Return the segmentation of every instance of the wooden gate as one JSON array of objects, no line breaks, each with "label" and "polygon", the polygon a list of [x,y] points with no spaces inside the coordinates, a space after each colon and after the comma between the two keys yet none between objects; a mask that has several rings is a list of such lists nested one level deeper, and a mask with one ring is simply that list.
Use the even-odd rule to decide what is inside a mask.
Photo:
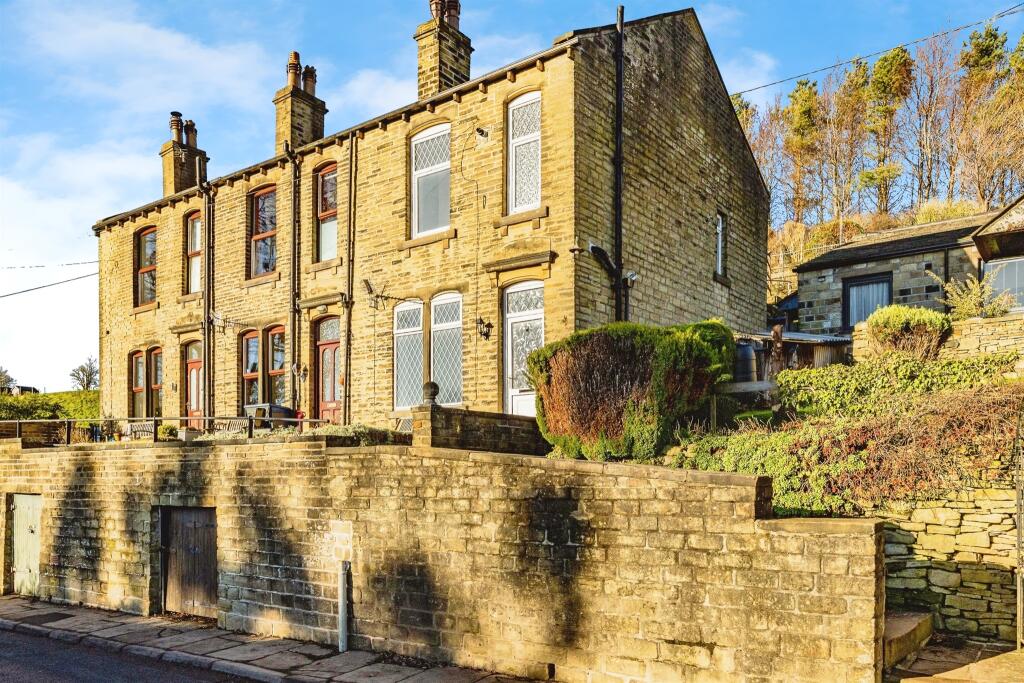
[{"label": "wooden gate", "polygon": [[218,582],[216,540],[216,514],[214,508],[163,508],[165,569],[164,607],[167,611],[213,618],[217,617],[217,588]]},{"label": "wooden gate", "polygon": [[39,582],[41,503],[41,495],[13,494],[13,544],[12,563],[14,590],[16,594],[34,596],[38,594]]}]

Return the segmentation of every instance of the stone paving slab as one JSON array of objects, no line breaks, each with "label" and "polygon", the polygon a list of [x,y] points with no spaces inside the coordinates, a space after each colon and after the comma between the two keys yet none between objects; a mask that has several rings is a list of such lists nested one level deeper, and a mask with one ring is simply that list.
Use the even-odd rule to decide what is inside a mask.
[{"label": "stone paving slab", "polygon": [[334,649],[312,643],[225,631],[200,620],[138,616],[103,610],[33,601],[19,596],[2,596],[0,600],[0,630],[11,630],[30,635],[78,643],[87,646],[211,670],[247,679],[272,683],[323,683],[327,681],[350,683],[511,683],[523,680],[482,671],[454,667],[420,668],[383,662],[381,654],[359,651],[338,652]]},{"label": "stone paving slab", "polygon": [[993,644],[962,642],[939,635],[933,638],[932,642],[920,651],[913,663],[904,669],[896,669],[885,679],[889,681],[912,683],[1021,683],[1024,679],[1024,651],[1007,651],[1008,647]]}]

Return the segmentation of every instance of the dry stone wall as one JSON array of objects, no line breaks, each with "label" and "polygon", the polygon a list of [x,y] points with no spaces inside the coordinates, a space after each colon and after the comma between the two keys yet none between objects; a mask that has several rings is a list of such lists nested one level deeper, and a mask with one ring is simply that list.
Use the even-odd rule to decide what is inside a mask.
[{"label": "dry stone wall", "polygon": [[878,511],[878,516],[888,519],[885,544],[888,604],[932,611],[937,629],[984,639],[1014,640],[1016,603],[1013,568],[1016,562],[1015,490],[1009,487],[966,489],[951,494],[946,500],[921,502],[900,510]]},{"label": "dry stone wall", "polygon": [[43,494],[41,597],[150,614],[161,609],[160,516],[167,505],[216,507],[219,625],[231,629],[333,643],[336,637],[339,568],[351,560],[350,631],[353,645],[562,681],[664,682],[681,680],[880,681],[883,590],[881,524],[873,520],[761,520],[771,508],[768,478],[419,447],[334,448],[309,436],[284,441],[242,441],[191,446],[114,444],[23,450],[16,440],[0,441],[0,494]]}]

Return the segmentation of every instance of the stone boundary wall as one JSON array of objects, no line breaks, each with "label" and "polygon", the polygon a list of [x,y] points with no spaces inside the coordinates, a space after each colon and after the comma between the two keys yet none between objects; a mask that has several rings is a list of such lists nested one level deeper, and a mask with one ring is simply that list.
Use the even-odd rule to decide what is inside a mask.
[{"label": "stone boundary wall", "polygon": [[[1024,373],[1024,313],[1015,313],[998,318],[975,318],[952,323],[952,329],[939,351],[939,358],[960,358],[1002,352],[1017,351],[1021,357],[1016,370],[1018,374]],[[866,323],[857,323],[852,336],[853,356],[855,360],[863,360],[871,355],[870,343],[868,338]]]},{"label": "stone boundary wall", "polygon": [[990,640],[1015,641],[1016,594],[1013,569],[1016,564],[1015,490],[1004,488],[965,489],[950,495],[947,500],[921,502],[900,510],[876,511],[877,516],[887,519],[885,548],[887,575],[887,600],[889,605],[932,611],[935,629]]},{"label": "stone boundary wall", "polygon": [[413,433],[413,445],[535,455],[545,455],[551,451],[551,446],[541,435],[536,419],[532,417],[425,405],[412,407]]},{"label": "stone boundary wall", "polygon": [[351,560],[350,627],[352,645],[559,681],[663,682],[680,680],[880,681],[884,596],[881,522],[875,520],[761,519],[771,507],[768,478],[419,447],[328,448],[323,439],[294,437],[281,441],[226,442],[184,447],[178,444],[111,444],[22,451],[17,441],[0,441],[0,494],[42,493],[41,597],[144,613],[160,611],[161,599],[159,520],[162,506],[215,506],[218,526],[219,624],[226,628],[335,643],[339,571],[343,560]]}]

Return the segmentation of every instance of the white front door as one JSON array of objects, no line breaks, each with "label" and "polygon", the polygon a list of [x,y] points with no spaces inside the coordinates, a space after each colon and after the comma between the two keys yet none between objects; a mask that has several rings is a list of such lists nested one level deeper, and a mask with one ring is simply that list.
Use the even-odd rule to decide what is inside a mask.
[{"label": "white front door", "polygon": [[13,571],[14,593],[21,595],[34,596],[38,594],[40,560],[41,495],[13,494],[13,558],[12,567]]},{"label": "white front door", "polygon": [[532,416],[536,414],[535,393],[528,380],[526,373],[526,359],[530,353],[544,345],[544,327],[543,308],[544,298],[543,283],[535,280],[511,286],[505,290],[503,310],[504,316],[504,359],[505,409],[507,413]]}]

